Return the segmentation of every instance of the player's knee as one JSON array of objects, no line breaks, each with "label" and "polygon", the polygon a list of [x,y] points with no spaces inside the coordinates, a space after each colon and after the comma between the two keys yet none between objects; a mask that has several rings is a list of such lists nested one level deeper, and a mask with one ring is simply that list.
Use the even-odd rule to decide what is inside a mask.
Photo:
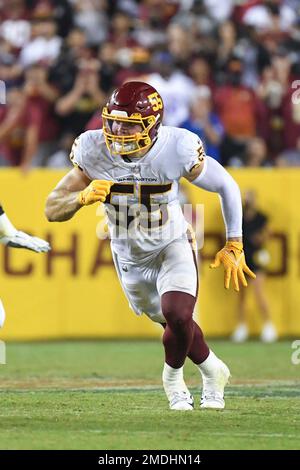
[{"label": "player's knee", "polygon": [[171,314],[167,322],[169,326],[170,326],[172,330],[178,330],[182,331],[189,327],[191,323],[192,319],[192,318],[189,314],[183,315],[173,315]]},{"label": "player's knee", "polygon": [[195,303],[195,299],[191,295],[179,292],[170,292],[162,295],[162,311],[168,325],[173,329],[183,329],[187,326],[192,322],[192,317]]}]

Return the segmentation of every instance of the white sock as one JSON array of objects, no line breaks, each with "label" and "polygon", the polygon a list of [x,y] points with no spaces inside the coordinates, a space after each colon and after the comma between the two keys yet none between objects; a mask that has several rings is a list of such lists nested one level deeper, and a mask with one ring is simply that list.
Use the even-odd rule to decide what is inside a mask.
[{"label": "white sock", "polygon": [[188,394],[188,390],[185,384],[183,376],[183,367],[177,369],[173,368],[166,363],[164,365],[162,377],[164,388],[167,395],[169,398],[169,394],[175,391],[186,391]]},{"label": "white sock", "polygon": [[15,228],[10,221],[5,213],[3,212],[0,216],[0,237],[3,236],[12,236],[15,234],[16,230]]},{"label": "white sock", "polygon": [[207,377],[211,376],[214,372],[216,368],[217,367],[218,367],[220,363],[220,359],[215,355],[213,351],[210,350],[209,355],[205,361],[200,364],[197,365],[197,366],[201,373]]}]

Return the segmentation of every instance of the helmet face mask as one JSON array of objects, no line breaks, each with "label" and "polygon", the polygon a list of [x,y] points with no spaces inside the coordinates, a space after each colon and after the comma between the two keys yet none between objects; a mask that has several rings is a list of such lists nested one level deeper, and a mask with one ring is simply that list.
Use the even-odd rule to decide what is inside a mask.
[{"label": "helmet face mask", "polygon": [[[127,117],[118,115],[119,114],[113,112],[110,114],[107,109],[107,107],[105,107],[102,112],[103,128],[107,146],[112,154],[130,154],[147,148],[151,145],[152,141],[149,135],[149,133],[155,124],[156,120],[155,116],[151,116],[144,118],[140,115]],[[140,128],[140,132],[131,133],[117,134],[112,131],[116,123],[128,125],[127,129],[138,127]]]},{"label": "helmet face mask", "polygon": [[160,97],[154,88],[147,84],[142,82],[128,82],[117,89],[112,95],[109,101],[102,111],[103,126],[103,130],[107,146],[111,154],[117,154],[126,155],[135,153],[139,156],[140,151],[147,150],[154,143],[162,120],[163,110],[163,104]]}]

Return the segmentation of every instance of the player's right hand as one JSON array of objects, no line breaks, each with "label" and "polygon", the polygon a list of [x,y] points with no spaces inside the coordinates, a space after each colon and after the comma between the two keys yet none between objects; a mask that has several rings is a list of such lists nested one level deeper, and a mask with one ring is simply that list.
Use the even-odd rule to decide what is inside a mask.
[{"label": "player's right hand", "polygon": [[84,190],[80,192],[78,196],[78,200],[80,205],[89,205],[94,203],[98,201],[104,202],[107,196],[110,192],[110,188],[115,183],[111,181],[101,180],[93,180]]}]

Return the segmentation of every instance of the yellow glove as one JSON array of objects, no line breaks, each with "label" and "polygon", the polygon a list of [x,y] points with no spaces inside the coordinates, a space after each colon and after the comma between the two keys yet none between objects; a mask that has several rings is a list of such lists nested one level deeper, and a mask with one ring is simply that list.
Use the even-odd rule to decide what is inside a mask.
[{"label": "yellow glove", "polygon": [[89,205],[94,203],[98,201],[104,202],[107,196],[110,192],[110,188],[115,183],[111,181],[101,180],[93,180],[85,189],[78,194],[78,200],[81,205]]},{"label": "yellow glove", "polygon": [[246,264],[245,257],[243,249],[243,244],[239,242],[228,241],[223,249],[222,249],[216,254],[214,262],[210,266],[210,268],[215,268],[219,267],[222,262],[225,270],[224,279],[224,288],[229,289],[230,284],[231,276],[233,276],[233,283],[235,291],[239,291],[239,279],[242,284],[245,288],[248,285],[244,275],[244,272],[254,279],[257,277],[249,268]]}]

